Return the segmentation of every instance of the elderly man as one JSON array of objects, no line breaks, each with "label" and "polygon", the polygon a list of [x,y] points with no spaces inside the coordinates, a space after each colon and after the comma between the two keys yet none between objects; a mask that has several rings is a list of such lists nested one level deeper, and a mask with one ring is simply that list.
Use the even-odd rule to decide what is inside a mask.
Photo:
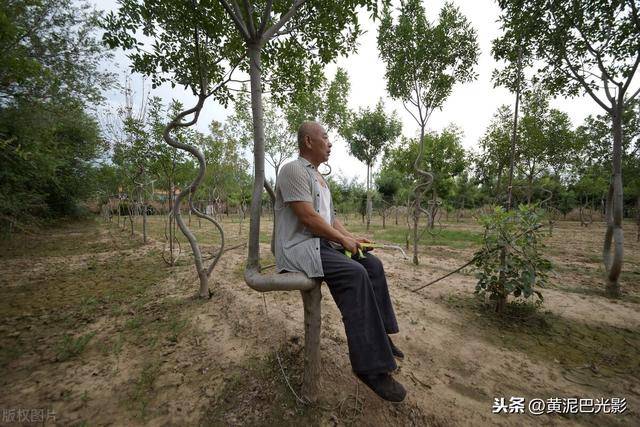
[{"label": "elderly man", "polygon": [[323,278],[341,312],[346,333],[352,368],[357,377],[384,399],[396,402],[402,401],[406,394],[404,387],[389,374],[397,368],[394,357],[402,358],[403,354],[392,342],[388,335],[399,332],[381,261],[370,253],[363,258],[345,256],[344,249],[356,255],[360,244],[369,241],[355,236],[346,230],[335,216],[329,186],[318,171],[318,166],[328,160],[332,146],[325,130],[319,123],[305,122],[300,127],[298,133],[299,158],[283,166],[277,177],[275,207],[277,218],[275,237],[276,266],[278,271],[301,271],[312,277]]}]

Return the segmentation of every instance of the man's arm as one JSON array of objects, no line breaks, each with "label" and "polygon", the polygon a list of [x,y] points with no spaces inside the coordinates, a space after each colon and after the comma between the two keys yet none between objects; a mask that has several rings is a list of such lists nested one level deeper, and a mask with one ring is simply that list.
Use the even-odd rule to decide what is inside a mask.
[{"label": "man's arm", "polygon": [[336,216],[334,219],[333,224],[333,228],[337,229],[341,234],[348,236],[355,240],[359,243],[370,243],[372,242],[368,239],[363,237],[357,236],[348,231]]},{"label": "man's arm", "polygon": [[311,231],[314,235],[339,243],[347,250],[353,253],[357,252],[358,248],[358,243],[355,238],[340,225],[341,230],[335,226],[337,219],[334,219],[334,227],[329,224],[314,210],[311,202],[299,201],[289,203],[294,213],[303,225]]},{"label": "man's arm", "polygon": [[350,237],[356,239],[356,236],[355,236],[347,230],[346,229],[336,216],[335,215],[333,223],[333,227],[337,230],[342,234]]}]

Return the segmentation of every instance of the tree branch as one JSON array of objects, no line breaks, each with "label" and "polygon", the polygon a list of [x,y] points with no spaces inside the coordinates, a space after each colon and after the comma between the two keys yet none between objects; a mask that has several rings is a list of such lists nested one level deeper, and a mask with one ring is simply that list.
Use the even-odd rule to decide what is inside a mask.
[{"label": "tree branch", "polygon": [[296,12],[307,0],[295,0],[295,1],[291,8],[283,15],[281,17],[279,21],[271,27],[265,31],[261,38],[261,42],[264,43],[270,40],[279,30],[283,25],[291,19]]},{"label": "tree branch", "polygon": [[637,6],[635,2],[637,0],[630,0],[630,3],[632,11],[632,18],[636,26],[636,30],[640,32],[640,18],[638,14],[638,11]]},{"label": "tree branch", "polygon": [[295,25],[287,29],[276,32],[273,36],[274,38],[283,35],[288,35],[297,30],[300,28],[300,25]]},{"label": "tree branch", "polygon": [[404,101],[403,100],[402,104],[405,109],[414,119],[418,125],[421,125],[421,123],[419,119],[414,115],[410,109],[406,106],[406,102]]},{"label": "tree branch", "polygon": [[[562,58],[569,68],[574,77],[583,87],[592,98],[606,111],[610,114],[612,113],[612,109],[602,102],[593,91],[591,87],[586,82],[583,77],[574,66],[569,59],[566,52],[566,49],[562,49]],[[553,10],[553,4],[549,0],[548,5],[550,14],[556,26],[555,30],[557,31],[561,27],[558,23],[557,19]],[[552,63],[555,61],[547,61],[548,63]]]},{"label": "tree branch", "polygon": [[231,0],[231,6],[232,6],[235,13],[243,23],[247,32],[250,36],[249,39],[252,39],[255,35],[249,28],[240,8],[239,5],[236,0]]},{"label": "tree branch", "polygon": [[247,41],[251,39],[251,36],[248,31],[243,21],[241,16],[237,16],[229,4],[226,0],[219,0],[220,4],[222,5],[234,22],[237,28],[240,32],[243,38]]},{"label": "tree branch", "polygon": [[629,98],[629,102],[633,101],[636,96],[638,96],[639,93],[640,95],[640,86],[637,91],[632,94]]},{"label": "tree branch", "polygon": [[574,77],[583,87],[587,92],[603,109],[609,113],[611,113],[612,109],[602,102],[598,96],[594,93],[592,89],[587,83],[584,79],[584,77],[580,75],[573,65],[569,60],[565,51],[562,54],[565,62],[571,71]]},{"label": "tree branch", "polygon": [[610,102],[614,102],[614,99],[612,95],[611,94],[608,83],[608,79],[606,79],[604,75],[603,75],[602,79],[604,83],[605,94]]},{"label": "tree branch", "polygon": [[228,73],[228,77],[221,82],[217,84],[214,88],[206,94],[206,98],[207,97],[211,95],[231,81],[231,78],[235,70],[244,59],[243,55],[236,63],[232,65]]},{"label": "tree branch", "polygon": [[[254,37],[258,37],[254,23],[253,18],[253,7],[249,1],[250,0],[243,0],[244,5],[247,13],[248,25],[250,34]],[[238,5],[237,4],[234,0],[234,5]]]},{"label": "tree branch", "polygon": [[640,63],[640,52],[636,55],[636,59],[630,73],[628,78],[621,90],[624,94],[629,87],[634,77],[637,70],[638,66]]},{"label": "tree branch", "polygon": [[272,8],[273,0],[268,0],[264,10],[262,14],[260,25],[258,32],[258,36],[261,38],[267,26]]},{"label": "tree branch", "polygon": [[576,22],[576,28],[578,32],[583,40],[588,51],[593,55],[596,60],[598,67],[603,75],[613,83],[617,85],[617,83],[608,72],[602,61],[601,52],[595,50],[591,44],[587,39],[579,25]]}]

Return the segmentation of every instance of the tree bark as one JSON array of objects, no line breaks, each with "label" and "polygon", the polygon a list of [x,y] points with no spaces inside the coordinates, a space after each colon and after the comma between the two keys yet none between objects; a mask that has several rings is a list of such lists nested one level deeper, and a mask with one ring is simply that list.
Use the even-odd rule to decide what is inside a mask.
[{"label": "tree bark", "polygon": [[[166,126],[163,132],[163,138],[168,145],[186,151],[196,157],[199,166],[197,176],[189,185],[182,189],[176,198],[173,208],[173,213],[178,226],[189,242],[192,249],[195,264],[200,284],[198,295],[202,298],[210,298],[210,293],[208,283],[209,277],[213,269],[219,260],[224,250],[224,233],[220,225],[211,217],[200,212],[193,206],[191,197],[192,193],[196,191],[203,179],[206,171],[206,164],[203,153],[197,148],[180,142],[171,136],[171,131],[178,127],[186,127],[195,124],[202,109],[206,96],[204,93],[206,85],[203,82],[196,106],[180,113]],[[181,215],[181,201],[188,196],[189,211],[213,223],[221,234],[221,243],[218,251],[209,267],[205,267],[202,257],[202,253],[195,237],[189,228],[185,223]],[[193,119],[186,123],[182,122],[182,119],[193,114]]]},{"label": "tree bark", "polygon": [[175,192],[173,183],[169,186],[171,187],[168,201],[169,209],[168,215],[169,229],[169,237],[170,259],[170,265],[174,267],[175,261],[173,254],[174,232],[173,204],[174,192]]},{"label": "tree bark", "polygon": [[606,216],[607,226],[603,248],[603,259],[607,276],[606,292],[610,297],[620,297],[620,289],[619,278],[622,270],[623,256],[623,245],[624,239],[622,226],[623,214],[623,192],[621,168],[623,131],[622,126],[622,116],[624,104],[624,99],[619,97],[613,109],[612,120],[613,143],[612,168],[612,176],[606,204]]},{"label": "tree bark", "polygon": [[132,200],[128,200],[128,205],[127,203],[128,211],[128,217],[130,225],[130,237],[134,237],[134,226],[133,213],[134,215],[132,204]]},{"label": "tree bark", "polygon": [[[418,229],[422,198],[423,192],[419,183],[415,191],[415,203],[413,215],[413,257],[412,261],[414,265],[419,265],[418,252]],[[420,141],[421,147],[413,168],[420,172],[419,163],[422,153],[424,142],[425,125],[423,123],[420,128]],[[418,171],[418,180],[423,179]]]},{"label": "tree bark", "polygon": [[139,188],[139,198],[141,203],[142,209],[142,223],[143,239],[143,243],[146,244],[148,243],[147,232],[147,207],[145,198],[144,193],[144,189],[141,185]]},{"label": "tree bark", "polygon": [[265,161],[264,157],[265,139],[264,131],[261,76],[261,46],[257,43],[248,44],[249,71],[250,79],[251,101],[252,115],[254,135],[254,179],[250,210],[250,222],[247,269],[255,269],[259,270],[259,260],[260,256],[259,249],[260,220],[261,210],[261,198],[264,185],[264,165]]},{"label": "tree bark", "polygon": [[317,401],[319,394],[319,383],[321,362],[320,343],[321,321],[321,300],[322,296],[320,286],[317,286],[308,291],[301,291],[304,307],[305,346],[304,355],[304,368],[302,392],[303,396],[311,402]]},{"label": "tree bark", "polygon": [[304,305],[305,327],[305,362],[303,386],[303,392],[307,399],[313,401],[318,397],[320,368],[320,303],[321,295],[318,281],[309,278],[302,273],[289,273],[266,275],[260,274],[260,260],[259,243],[261,204],[262,189],[265,185],[264,174],[264,143],[265,139],[264,132],[261,77],[261,42],[248,42],[249,69],[254,139],[254,178],[250,212],[250,226],[248,254],[244,277],[246,282],[251,288],[262,292],[281,290],[301,290]]},{"label": "tree bark", "polygon": [[146,244],[148,243],[147,230],[147,205],[143,203],[143,209],[142,216],[143,222],[142,226],[143,232],[143,243]]},{"label": "tree bark", "polygon": [[636,241],[640,243],[640,195],[638,195],[636,205],[636,218],[637,232]]},{"label": "tree bark", "polygon": [[367,180],[366,189],[367,193],[366,206],[366,229],[368,232],[370,228],[371,218],[372,204],[370,186],[370,177],[371,165],[367,163]]},{"label": "tree bark", "polygon": [[437,200],[437,192],[435,188],[434,188],[432,192],[432,205],[430,211],[429,223],[428,225],[429,229],[433,230],[435,227],[435,220],[437,213],[438,209]]},{"label": "tree bark", "polygon": [[530,206],[533,195],[533,171],[531,171],[528,175],[527,197],[527,204]]},{"label": "tree bark", "polygon": [[[516,95],[511,142],[510,153],[510,161],[508,181],[506,208],[507,213],[512,208],[512,191],[515,157],[515,151],[517,139],[517,133],[519,106],[521,92],[520,85],[520,68],[518,71],[518,82],[516,91]],[[507,295],[505,289],[505,285],[504,268],[506,267],[507,259],[509,255],[506,246],[503,246],[501,250],[500,263],[503,268],[501,270],[499,276],[499,290],[496,303],[496,312],[501,313],[506,305],[507,301]]]}]

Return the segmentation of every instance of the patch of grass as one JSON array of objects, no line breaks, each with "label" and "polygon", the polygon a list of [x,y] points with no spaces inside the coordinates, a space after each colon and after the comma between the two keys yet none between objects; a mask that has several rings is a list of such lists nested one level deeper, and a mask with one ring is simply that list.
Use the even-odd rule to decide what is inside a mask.
[{"label": "patch of grass", "polygon": [[82,403],[83,406],[86,406],[86,404],[90,399],[88,395],[88,392],[85,390],[80,397],[80,399]]},{"label": "patch of grass", "polygon": [[[128,239],[111,239],[100,230],[99,219],[90,218],[84,220],[69,222],[56,222],[39,230],[35,233],[13,235],[8,239],[0,239],[0,259],[10,259],[28,256],[33,257],[60,256],[80,255],[88,253],[98,253],[133,248],[141,245],[140,241]],[[114,235],[117,227],[113,227]]]},{"label": "patch of grass", "polygon": [[189,311],[187,305],[191,303],[190,299],[186,301],[177,299],[167,299],[154,303],[143,308],[139,306],[135,310],[136,314],[125,321],[122,333],[124,340],[140,347],[145,347],[148,351],[154,349],[160,344],[168,342],[171,343],[177,343],[182,335],[189,330],[190,324],[188,319],[182,314]]},{"label": "patch of grass", "polygon": [[22,278],[20,283],[11,287],[0,287],[0,312],[5,316],[33,315],[49,313],[53,310],[78,313],[84,317],[96,315],[103,306],[122,304],[142,295],[147,289],[160,281],[166,274],[166,270],[158,252],[152,251],[143,256],[137,257],[128,257],[120,253],[99,262],[91,269],[64,268],[60,270]]},{"label": "patch of grass", "polygon": [[99,346],[101,353],[105,356],[112,354],[117,356],[121,353],[123,346],[124,342],[123,337],[121,332],[114,338],[106,338]]},{"label": "patch of grass", "polygon": [[[263,358],[253,358],[248,360],[234,372],[227,376],[222,390],[212,401],[198,425],[228,425],[240,422],[244,425],[267,426],[275,425],[284,426],[320,425],[321,411],[317,406],[303,406],[299,404],[284,380],[275,351]],[[300,348],[294,349],[285,347],[280,349],[279,354],[290,383],[299,394],[302,375],[302,369],[303,363]]]},{"label": "patch of grass", "polygon": [[260,233],[259,242],[262,243],[270,243],[271,241],[271,232],[267,233],[268,232],[262,232]]},{"label": "patch of grass", "polygon": [[9,340],[3,340],[0,344],[0,368],[4,368],[12,361],[18,358],[24,351],[23,347],[19,341],[15,339],[11,339]]},{"label": "patch of grass", "polygon": [[[640,346],[640,331],[606,325],[594,325],[564,318],[549,311],[536,310],[531,304],[510,304],[501,316],[493,312],[493,305],[489,306],[476,297],[450,296],[441,299],[446,305],[454,309],[465,318],[464,326],[467,333],[481,336],[493,345],[525,354],[532,358],[548,363],[558,363],[565,367],[596,366],[600,372],[640,376],[640,367],[636,354]],[[472,328],[474,332],[469,332],[468,328]]]},{"label": "patch of grass", "polygon": [[144,320],[142,316],[138,315],[134,316],[134,317],[127,319],[123,327],[127,330],[135,330],[139,329],[142,325]]},{"label": "patch of grass", "polygon": [[92,295],[83,299],[79,304],[79,314],[83,317],[88,318],[92,318],[100,308],[100,301]]},{"label": "patch of grass", "polygon": [[[464,248],[469,246],[469,244],[478,245],[482,244],[482,233],[477,231],[443,228],[435,228],[433,236],[426,231],[420,240],[420,246],[448,246],[456,248]],[[399,244],[406,244],[407,228],[403,226],[388,225],[384,230],[380,225],[371,225],[369,232],[366,231],[366,227],[361,224],[355,224],[348,228],[352,233],[363,235],[370,235],[373,240],[387,241]],[[410,245],[412,241],[412,235],[410,230],[409,233]]]},{"label": "patch of grass", "polygon": [[160,372],[160,363],[156,360],[145,362],[138,377],[135,381],[131,390],[127,394],[127,406],[129,410],[136,411],[140,418],[145,419],[148,414],[148,406],[154,394],[154,384]]},{"label": "patch of grass", "polygon": [[61,340],[56,347],[56,360],[61,362],[68,360],[81,354],[85,349],[90,340],[95,336],[96,332],[91,332],[75,338],[68,334],[63,335]]},{"label": "patch of grass", "polygon": [[187,327],[189,323],[187,319],[181,319],[177,316],[173,316],[168,323],[168,327],[169,334],[168,339],[172,342],[177,343],[180,335]]}]

